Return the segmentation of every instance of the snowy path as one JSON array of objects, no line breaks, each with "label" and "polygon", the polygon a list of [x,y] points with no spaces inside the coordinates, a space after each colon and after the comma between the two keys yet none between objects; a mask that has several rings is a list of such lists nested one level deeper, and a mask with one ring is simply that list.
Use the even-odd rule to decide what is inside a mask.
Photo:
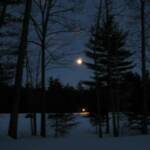
[{"label": "snowy path", "polygon": [[11,138],[0,139],[0,149],[3,150],[50,150],[48,149],[55,150],[100,150],[149,150],[150,148],[150,136],[144,137],[146,136],[140,136],[136,137],[132,137],[120,138],[113,139],[115,138],[99,139],[88,139],[78,138],[74,139],[72,138],[58,139],[46,138],[48,139],[34,138],[26,138],[17,140],[9,139]]},{"label": "snowy path", "polygon": [[[14,140],[5,135],[8,133],[6,131],[7,127],[6,123],[8,123],[8,117],[2,116],[4,117],[0,117],[0,150],[150,150],[150,136],[140,136],[124,137],[116,138],[110,137],[106,137],[102,139],[100,139],[93,133],[94,131],[91,127],[86,118],[81,118],[80,116],[79,120],[81,123],[78,127],[73,130],[71,134],[64,138],[57,138],[57,139],[50,137],[46,137],[48,138],[44,139],[40,137],[32,137],[28,134],[26,132],[26,137],[25,135],[18,139],[19,140]],[[26,125],[28,125],[27,121],[23,121],[24,126],[29,127]]]}]

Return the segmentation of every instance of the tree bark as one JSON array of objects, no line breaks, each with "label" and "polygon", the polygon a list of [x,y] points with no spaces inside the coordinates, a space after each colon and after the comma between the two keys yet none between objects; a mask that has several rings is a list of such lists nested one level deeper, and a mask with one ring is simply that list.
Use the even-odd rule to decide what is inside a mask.
[{"label": "tree bark", "polygon": [[109,111],[108,110],[110,109],[107,109],[106,116],[106,133],[107,135],[110,131],[109,118]]},{"label": "tree bark", "polygon": [[148,122],[147,117],[148,110],[147,106],[146,91],[146,57],[145,59],[146,53],[146,49],[145,34],[145,2],[144,0],[140,0],[141,6],[141,60],[142,66],[141,70],[142,74],[142,93],[143,97],[142,95],[143,101],[143,134],[147,134],[148,133],[147,120]]},{"label": "tree bark", "polygon": [[32,4],[32,0],[26,0],[26,4],[24,14],[24,16],[22,28],[22,32],[20,42],[18,56],[17,64],[16,69],[15,86],[16,94],[15,92],[14,102],[12,108],[12,112],[10,116],[9,130],[8,133],[11,137],[16,138],[17,138],[18,119],[19,108],[21,96],[22,77],[23,74],[24,60],[26,54],[27,42],[28,33],[29,25],[30,16]]},{"label": "tree bark", "polygon": [[42,48],[42,53],[41,57],[42,55],[41,61],[42,59],[41,64],[41,69],[42,67],[41,76],[41,82],[42,86],[41,84],[42,91],[41,102],[41,108],[42,106],[41,111],[41,135],[42,137],[46,137],[46,121],[45,108],[46,110],[45,105],[46,107],[45,100],[45,45],[43,45]]},{"label": "tree bark", "polygon": [[[95,70],[95,76],[96,92],[97,106],[97,110],[98,124],[98,134],[101,139],[103,137],[102,128],[102,117],[100,98],[100,89],[98,77],[98,71],[97,73],[98,68],[97,63],[96,52],[94,52],[95,58],[94,63],[96,67]],[[102,5],[102,0],[100,0],[99,3],[98,13],[97,17],[96,28],[96,32],[100,31],[99,30],[101,17]]]},{"label": "tree bark", "polygon": [[48,27],[49,20],[50,14],[51,9],[53,0],[49,0],[47,3],[47,10],[46,8],[43,12],[41,9],[42,21],[42,32],[41,49],[41,53],[42,51],[41,58],[41,86],[42,90],[41,105],[42,108],[41,109],[42,113],[41,111],[41,135],[42,137],[46,137],[46,114],[45,116],[46,110],[45,93],[45,77],[46,65],[45,60],[46,60],[45,56],[46,46],[46,42]]}]

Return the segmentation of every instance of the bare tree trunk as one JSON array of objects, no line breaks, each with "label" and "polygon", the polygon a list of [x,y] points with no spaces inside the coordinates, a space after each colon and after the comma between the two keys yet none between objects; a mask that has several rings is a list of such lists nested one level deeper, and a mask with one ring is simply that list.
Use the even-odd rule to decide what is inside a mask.
[{"label": "bare tree trunk", "polygon": [[37,122],[36,119],[37,121],[36,114],[36,113],[33,113],[33,136],[36,136],[37,134]]},{"label": "bare tree trunk", "polygon": [[37,134],[37,130],[36,117],[36,113],[32,113],[31,116],[30,120],[31,119],[30,121],[31,125],[31,134],[32,136],[36,136]]},{"label": "bare tree trunk", "polygon": [[110,131],[109,118],[109,111],[107,109],[106,120],[106,133],[107,135]]},{"label": "bare tree trunk", "polygon": [[109,79],[108,84],[108,94],[111,105],[111,112],[112,110],[111,114],[112,118],[111,121],[112,119],[112,124],[113,136],[116,137],[118,136],[117,130],[116,115],[116,103],[114,94],[114,90],[112,86],[112,82],[111,79]]},{"label": "bare tree trunk", "polygon": [[[34,87],[33,82],[32,71],[31,70],[29,60],[28,53],[26,53],[26,84],[30,84],[26,87],[28,88],[28,92],[27,95],[28,93],[28,98],[31,99],[35,98],[33,96],[33,85]],[[35,112],[31,114],[31,130],[32,136],[36,136],[37,132],[36,116],[36,112]]]},{"label": "bare tree trunk", "polygon": [[43,15],[43,25],[42,23],[43,27],[43,35],[41,51],[42,52],[41,55],[41,86],[42,90],[41,103],[41,131],[40,133],[42,137],[46,137],[46,123],[45,108],[45,49],[46,51],[45,46],[45,39],[46,33],[44,32],[46,32],[44,24],[45,24],[44,21],[44,13]]},{"label": "bare tree trunk", "polygon": [[24,14],[24,18],[22,28],[22,32],[20,41],[19,50],[18,58],[17,63],[16,69],[15,86],[16,91],[14,99],[14,102],[12,108],[12,112],[10,118],[9,129],[8,133],[11,137],[16,138],[17,138],[17,134],[18,120],[19,107],[20,103],[21,94],[22,76],[23,72],[24,60],[26,54],[27,42],[28,33],[29,25],[30,16],[32,3],[32,0],[26,0],[26,4]]},{"label": "bare tree trunk", "polygon": [[116,90],[117,90],[116,93],[117,91],[116,96],[116,100],[117,102],[116,101],[117,109],[117,125],[118,135],[119,137],[120,131],[120,98],[118,88],[118,86]]},{"label": "bare tree trunk", "polygon": [[114,94],[115,96],[114,91],[115,90],[111,90],[112,92],[111,96],[112,94],[112,117],[113,131],[113,136],[116,137],[118,136],[117,124],[116,117],[116,102]]},{"label": "bare tree trunk", "polygon": [[46,137],[46,123],[45,108],[46,104],[45,103],[45,45],[43,45],[42,50],[41,67],[42,68],[41,75],[41,81],[42,87],[41,85],[42,90],[41,105],[42,109],[41,107],[41,135],[42,137]]},{"label": "bare tree trunk", "polygon": [[41,49],[41,53],[42,51],[41,58],[41,86],[42,90],[41,107],[42,107],[41,112],[42,110],[41,115],[41,135],[42,137],[46,137],[46,116],[45,114],[46,110],[45,93],[45,75],[46,65],[45,61],[46,59],[45,55],[46,47],[46,41],[48,29],[48,25],[49,21],[50,13],[53,1],[54,0],[49,0],[45,5],[47,4],[47,9],[43,11],[41,11],[42,19],[42,32]]},{"label": "bare tree trunk", "polygon": [[[95,57],[95,63],[94,61],[96,68],[95,72],[96,86],[96,92],[97,106],[98,123],[98,134],[101,139],[103,137],[102,128],[102,116],[100,99],[100,95],[99,91],[100,93],[100,89],[99,86],[100,88],[99,84],[98,75],[97,69],[98,71],[97,61],[96,54],[94,51],[95,55],[94,53]],[[100,0],[99,3],[98,13],[97,18],[96,28],[96,32],[98,32],[100,25],[99,27],[101,18],[102,4],[102,0]]]},{"label": "bare tree trunk", "polygon": [[120,132],[120,101],[119,97],[120,99],[119,92],[119,86],[116,80],[115,94],[116,108],[116,123],[117,135],[115,136],[119,136]]},{"label": "bare tree trunk", "polygon": [[98,80],[96,80],[96,92],[97,104],[97,108],[98,122],[98,134],[101,139],[103,137],[102,128],[102,114],[101,109],[100,96],[100,92],[99,94],[100,91],[98,83]]},{"label": "bare tree trunk", "polygon": [[53,136],[58,137],[58,123],[59,119],[58,121],[59,115],[57,112],[56,114],[55,127],[55,135]]},{"label": "bare tree trunk", "polygon": [[145,57],[146,53],[146,49],[145,44],[146,46],[145,39],[145,0],[140,0],[141,6],[141,57],[142,69],[141,67],[142,75],[142,92],[143,98],[142,96],[143,100],[143,133],[146,134],[148,133],[147,120],[148,122],[147,117],[148,110],[147,106],[146,91],[146,59]]}]

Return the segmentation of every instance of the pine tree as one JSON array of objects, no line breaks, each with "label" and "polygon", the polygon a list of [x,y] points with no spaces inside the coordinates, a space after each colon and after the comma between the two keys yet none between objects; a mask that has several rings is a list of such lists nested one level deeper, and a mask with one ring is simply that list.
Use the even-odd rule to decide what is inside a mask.
[{"label": "pine tree", "polygon": [[[55,137],[64,136],[69,133],[69,132],[73,127],[77,125],[77,122],[75,120],[75,115],[73,113],[69,113],[63,112],[60,110],[56,108],[56,113],[50,113],[48,117],[50,121],[50,125],[54,130],[54,135]],[[62,85],[62,83],[57,78],[55,79],[52,77],[50,77],[49,81],[49,85],[48,90],[53,96],[52,95],[54,101],[56,101],[56,105],[55,107],[59,106],[57,105],[61,105],[61,101],[63,101],[61,96],[60,96],[63,91],[64,94],[65,90],[69,91],[73,92],[71,91],[75,89],[72,89],[72,88],[68,86],[68,87]]]},{"label": "pine tree", "polygon": [[[13,7],[17,9],[16,10],[15,13],[14,13],[10,11],[10,7],[8,7],[11,3],[7,1],[1,1],[0,4],[0,65],[1,65],[0,69],[1,73],[1,77],[4,78],[3,73],[6,75],[6,78],[4,79],[8,85],[8,81],[11,83],[12,85],[12,79],[14,78],[14,74],[16,62],[17,49],[19,37],[19,31],[17,30],[19,27],[22,21],[21,17],[16,15],[18,11],[17,8],[16,3],[13,3]],[[8,80],[7,82],[6,80],[9,79]],[[15,27],[15,31],[14,29]],[[21,4],[21,1],[20,2]]]},{"label": "pine tree", "polygon": [[[131,61],[130,58],[132,54],[130,51],[125,48],[126,44],[127,33],[126,33],[120,29],[113,16],[113,15],[109,14],[106,20],[103,21],[102,25],[100,25],[98,30],[94,27],[92,28],[91,33],[91,37],[87,46],[88,48],[86,52],[87,57],[91,59],[93,63],[90,62],[86,63],[88,67],[92,70],[97,72],[98,81],[98,85],[102,87],[106,87],[108,88],[109,102],[111,105],[112,112],[113,124],[114,129],[113,130],[114,136],[118,136],[117,123],[116,116],[116,112],[119,111],[119,101],[118,97],[119,93],[117,91],[123,75],[130,70],[133,66]],[[93,77],[95,83],[96,82],[95,77]],[[95,66],[95,59],[97,63]]]},{"label": "pine tree", "polygon": [[[143,98],[143,93],[141,92],[143,87],[142,78],[140,75],[131,73],[129,73],[125,75],[124,80],[123,87],[124,85],[124,91],[127,91],[128,95],[125,97],[124,97],[126,101],[127,107],[128,112],[124,114],[127,116],[128,120],[128,125],[129,129],[138,131],[139,132],[143,133],[143,107],[141,107],[141,103],[143,102],[142,96]],[[146,85],[145,85],[147,90],[145,91],[147,96],[147,99],[145,100],[148,100],[149,92],[148,88],[149,90],[150,82],[149,74],[147,71],[146,80]],[[150,124],[150,120],[148,117],[147,119],[147,125],[149,125]],[[149,104],[148,103],[147,108],[149,108]]]},{"label": "pine tree", "polygon": [[[138,46],[138,50],[140,46],[140,50],[141,60],[140,58],[141,65],[141,69],[142,83],[142,87],[141,91],[142,95],[142,100],[143,100],[141,104],[143,110],[142,114],[143,118],[142,117],[143,127],[143,134],[147,134],[148,132],[148,125],[147,127],[148,119],[148,104],[146,92],[146,83],[147,83],[146,79],[146,75],[147,65],[146,60],[147,62],[147,57],[146,55],[148,51],[147,50],[147,46],[149,42],[149,35],[148,37],[149,31],[149,7],[150,1],[148,0],[129,0],[131,1],[127,1],[130,7],[131,13],[134,14],[132,20],[134,24],[134,28],[138,27],[137,29],[139,28],[135,34],[140,33],[140,36],[135,37],[135,35],[132,35],[132,37],[136,38],[138,39],[138,42],[136,42],[139,47]],[[131,30],[133,28],[132,26]],[[131,9],[132,7],[132,11]]]},{"label": "pine tree", "polygon": [[50,123],[50,125],[53,129],[54,127],[54,135],[55,137],[64,136],[68,134],[69,134],[70,130],[77,125],[77,122],[75,121],[75,117],[73,113],[55,113],[53,114],[49,114],[48,119],[49,117]]},{"label": "pine tree", "polygon": [[[99,66],[97,54],[97,36],[99,32],[100,26],[101,17],[102,5],[102,0],[100,0],[97,14],[95,26],[92,28],[91,33],[91,38],[88,45],[86,46],[90,49],[92,49],[92,53],[91,51],[87,51],[86,54],[89,58],[93,58],[93,63],[86,63],[86,64],[90,69],[94,70],[94,78],[93,76],[95,88],[96,93],[97,105],[98,127],[98,133],[99,137],[102,137],[102,121],[101,117],[102,118],[101,112],[100,95],[99,93],[100,91],[99,73]],[[94,83],[92,82],[87,83],[91,85]]]},{"label": "pine tree", "polygon": [[0,63],[0,87],[9,86],[13,77],[13,72],[14,66],[10,65],[12,64],[7,64],[5,65]]}]

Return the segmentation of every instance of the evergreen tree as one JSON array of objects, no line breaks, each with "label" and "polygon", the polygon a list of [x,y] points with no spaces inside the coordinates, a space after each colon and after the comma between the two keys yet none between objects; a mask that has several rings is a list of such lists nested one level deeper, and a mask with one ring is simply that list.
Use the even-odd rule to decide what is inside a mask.
[{"label": "evergreen tree", "polygon": [[[54,127],[54,136],[56,137],[63,136],[69,133],[70,129],[76,125],[77,123],[75,121],[75,117],[73,113],[65,113],[60,111],[62,110],[57,110],[56,109],[57,113],[48,114],[50,115],[48,117],[50,121],[50,125],[53,129]],[[62,91],[65,92],[65,90],[66,90],[70,89],[69,85],[68,87],[64,87],[60,81],[58,80],[60,79],[55,79],[52,77],[50,77],[49,82],[49,84],[48,91],[52,93],[50,94],[53,94],[53,100],[57,101],[57,105],[55,106],[56,108],[58,104],[59,105],[61,105],[61,101],[63,101],[62,97],[60,96]]]},{"label": "evergreen tree", "polygon": [[50,125],[53,129],[54,127],[54,135],[55,137],[64,136],[69,133],[71,129],[77,125],[77,122],[75,121],[75,117],[73,113],[55,113],[53,114],[49,114],[48,118],[50,119]]},{"label": "evergreen tree", "polygon": [[[135,130],[139,132],[143,133],[143,108],[141,106],[142,101],[143,103],[142,96],[143,96],[141,92],[143,87],[141,86],[143,85],[142,81],[142,77],[139,75],[134,73],[129,73],[124,76],[123,87],[123,91],[127,91],[128,94],[124,96],[126,103],[124,103],[124,106],[126,106],[126,110],[127,110],[125,114],[127,116],[128,120],[128,126],[130,130]],[[148,101],[149,93],[149,89],[148,91],[150,84],[150,80],[149,75],[147,72],[146,79],[146,85],[145,85],[147,90],[145,91],[147,96],[147,98],[146,100]],[[148,117],[147,119],[147,125],[149,125],[150,123],[150,121]],[[149,108],[149,103],[148,103],[147,108]],[[150,114],[147,114],[147,118],[148,116]]]},{"label": "evergreen tree", "polygon": [[111,105],[111,110],[113,111],[112,115],[113,121],[113,128],[114,136],[118,136],[117,125],[116,114],[117,110],[119,113],[119,102],[118,95],[119,97],[118,86],[122,80],[122,76],[132,68],[133,66],[131,61],[130,58],[132,54],[129,50],[125,48],[126,44],[127,33],[126,33],[120,29],[113,16],[110,13],[105,21],[104,19],[101,25],[99,23],[99,27],[97,30],[97,27],[93,27],[91,31],[91,36],[89,42],[87,46],[88,48],[86,52],[87,57],[91,59],[92,61],[86,63],[89,69],[90,69],[97,72],[97,78],[98,78],[97,82],[95,77],[93,77],[93,81],[99,85],[101,87],[106,87],[108,88],[109,102]]},{"label": "evergreen tree", "polygon": [[63,87],[62,83],[59,81],[60,80],[56,78],[55,80],[53,77],[50,77],[49,81],[49,85],[48,90],[53,91],[58,91],[62,89]]},{"label": "evergreen tree", "polygon": [[[21,16],[18,16],[18,9],[19,7],[15,5],[17,2],[12,3],[8,1],[3,1],[1,2],[0,3],[0,65],[1,77],[4,78],[3,73],[6,75],[6,78],[4,79],[7,83],[8,85],[8,80],[11,84],[14,76],[15,67],[16,63],[16,59],[19,36],[19,27],[22,21]],[[11,8],[7,6],[12,5],[13,3],[13,7],[16,8],[15,12],[11,12]],[[20,2],[21,4],[21,1]]]},{"label": "evergreen tree", "polygon": [[[102,127],[101,112],[102,114],[100,107],[101,109],[100,102],[100,96],[99,92],[100,88],[99,75],[99,66],[97,54],[97,37],[100,27],[101,16],[102,6],[102,0],[100,0],[99,7],[98,6],[98,11],[95,25],[92,29],[91,34],[91,38],[87,46],[89,49],[90,50],[86,52],[86,55],[90,58],[92,58],[93,62],[91,63],[86,63],[86,64],[90,69],[94,70],[94,78],[93,76],[95,88],[96,94],[97,104],[97,108],[98,124],[99,129],[98,127],[99,132],[98,130],[99,137],[102,137]],[[94,83],[92,82],[88,82],[88,84],[92,85]],[[92,51],[92,52],[90,51],[91,49]]]},{"label": "evergreen tree", "polygon": [[[16,5],[22,3],[22,0],[1,0],[0,3],[0,29],[3,25],[7,24],[5,23],[9,21],[7,20],[6,19],[6,18],[8,14],[7,15],[7,10],[9,5]],[[9,15],[11,15],[10,13]]]},{"label": "evergreen tree", "polygon": [[13,77],[13,69],[15,67],[10,64],[5,64],[7,65],[1,64],[0,65],[0,87],[9,86]]},{"label": "evergreen tree", "polygon": [[[131,36],[135,39],[136,38],[136,42],[139,47],[137,47],[138,50],[140,46],[141,61],[140,59],[141,65],[141,69],[142,83],[142,87],[141,91],[142,95],[142,100],[143,100],[141,104],[143,110],[142,114],[143,118],[142,117],[143,127],[143,134],[148,134],[148,125],[147,127],[148,121],[148,104],[146,92],[146,82],[147,84],[146,77],[146,72],[148,67],[147,66],[147,57],[146,55],[148,51],[147,51],[149,40],[149,7],[150,1],[148,0],[129,0],[131,1],[127,1],[130,7],[130,10],[133,15],[134,19],[132,19],[132,20],[134,24],[134,28],[138,27],[136,28],[139,30],[136,30],[135,34]],[[139,36],[135,36],[138,34]],[[133,28],[132,26],[131,31]],[[139,42],[137,42],[138,39]],[[132,7],[132,11],[131,9]],[[140,32],[140,35],[139,34]],[[139,52],[138,53],[139,55]]]}]

